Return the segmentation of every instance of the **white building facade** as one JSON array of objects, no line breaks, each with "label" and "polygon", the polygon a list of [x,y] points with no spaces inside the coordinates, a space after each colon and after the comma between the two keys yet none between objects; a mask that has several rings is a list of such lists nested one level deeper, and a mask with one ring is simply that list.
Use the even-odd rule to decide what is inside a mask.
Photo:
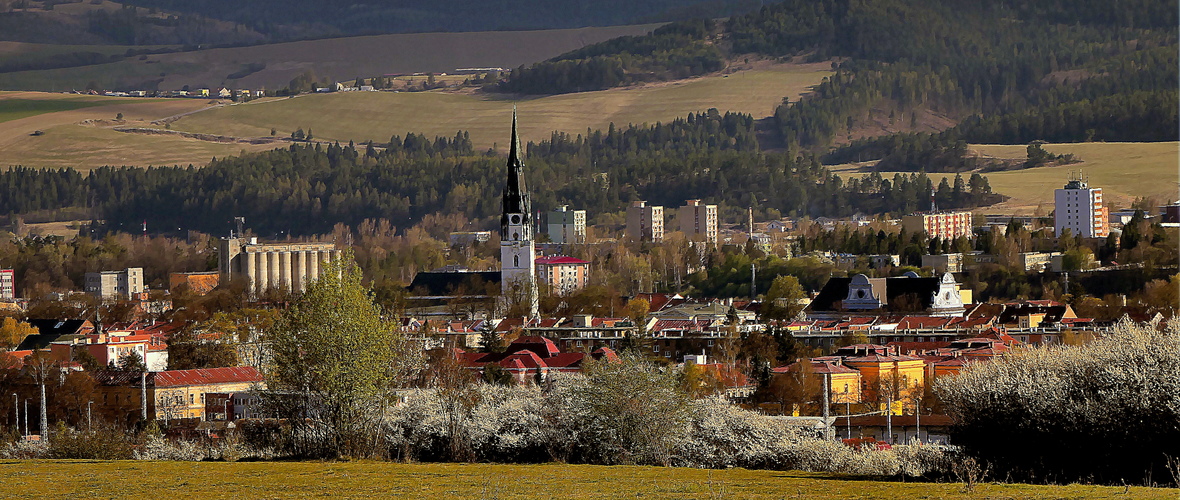
[{"label": "white building facade", "polygon": [[1065,229],[1069,229],[1072,235],[1090,238],[1106,238],[1109,234],[1109,217],[1107,209],[1103,204],[1101,188],[1090,188],[1085,180],[1069,180],[1064,188],[1055,190],[1055,234],[1060,237]]}]

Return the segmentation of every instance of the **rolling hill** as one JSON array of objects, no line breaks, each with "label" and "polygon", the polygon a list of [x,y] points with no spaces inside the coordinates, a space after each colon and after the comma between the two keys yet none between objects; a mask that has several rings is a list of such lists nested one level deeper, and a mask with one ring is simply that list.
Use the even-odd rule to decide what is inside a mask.
[{"label": "rolling hill", "polygon": [[[325,79],[348,80],[363,77],[422,72],[443,73],[469,67],[514,67],[542,60],[573,49],[621,36],[645,34],[658,25],[631,25],[627,26],[552,30],[401,34],[351,37],[145,55],[109,63],[63,68],[0,73],[0,90],[55,90],[82,89],[92,82],[105,89],[179,89],[183,87],[234,87],[275,89],[285,86],[296,75],[309,71]],[[19,50],[53,52],[55,48],[33,44],[9,45],[8,57],[17,57]]]},{"label": "rolling hill", "polygon": [[[0,157],[6,166],[19,165],[42,168],[70,167],[85,170],[107,165],[205,164],[213,157],[274,148],[281,144],[253,144],[250,140],[269,140],[271,127],[280,139],[298,128],[312,128],[318,140],[388,141],[391,135],[411,132],[452,137],[458,130],[468,130],[477,149],[506,145],[507,116],[514,102],[522,115],[521,130],[524,140],[544,140],[555,130],[584,134],[587,128],[606,129],[612,122],[618,124],[666,121],[710,108],[747,113],[757,117],[768,116],[783,96],[797,97],[830,73],[829,65],[822,63],[804,65],[761,64],[729,74],[640,87],[546,97],[531,96],[516,101],[500,94],[443,92],[358,92],[307,95],[291,98],[270,98],[232,105],[204,99],[144,99],[23,92],[0,93],[0,118],[25,113],[18,119],[0,122]],[[241,142],[216,142],[178,135],[174,131],[243,138]],[[161,120],[172,118],[171,130],[156,134],[124,133],[116,129],[135,128],[165,129]],[[28,116],[29,100],[46,100],[36,115]],[[125,115],[123,123],[112,121],[120,111]],[[44,136],[29,135],[42,129]]]}]

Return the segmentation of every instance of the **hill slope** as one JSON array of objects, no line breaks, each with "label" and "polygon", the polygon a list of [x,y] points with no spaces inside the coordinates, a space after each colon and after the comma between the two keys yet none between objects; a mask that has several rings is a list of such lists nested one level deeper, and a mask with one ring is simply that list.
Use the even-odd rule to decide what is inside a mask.
[{"label": "hill slope", "polygon": [[179,89],[186,85],[195,88],[220,86],[275,89],[285,86],[296,75],[309,71],[325,79],[343,80],[392,74],[423,72],[448,72],[467,67],[513,67],[534,62],[586,45],[621,36],[646,33],[658,25],[633,25],[609,27],[553,30],[406,34],[350,37],[148,55],[124,59],[113,63],[54,69],[0,73],[0,90],[18,90],[83,89],[92,82],[105,89]]}]

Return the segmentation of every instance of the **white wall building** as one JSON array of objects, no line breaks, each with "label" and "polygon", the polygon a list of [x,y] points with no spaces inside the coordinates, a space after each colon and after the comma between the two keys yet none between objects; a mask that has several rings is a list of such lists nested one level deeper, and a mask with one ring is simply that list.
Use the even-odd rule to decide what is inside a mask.
[{"label": "white wall building", "polygon": [[146,290],[142,268],[128,268],[122,271],[106,271],[85,273],[85,291],[90,294],[103,299],[119,299],[128,300],[135,298]]},{"label": "white wall building", "polygon": [[1063,189],[1056,189],[1055,194],[1055,230],[1057,236],[1061,236],[1065,229],[1070,229],[1072,235],[1090,238],[1106,238],[1109,234],[1109,216],[1106,208],[1103,204],[1101,188],[1090,188],[1085,180],[1073,179],[1068,182]]}]

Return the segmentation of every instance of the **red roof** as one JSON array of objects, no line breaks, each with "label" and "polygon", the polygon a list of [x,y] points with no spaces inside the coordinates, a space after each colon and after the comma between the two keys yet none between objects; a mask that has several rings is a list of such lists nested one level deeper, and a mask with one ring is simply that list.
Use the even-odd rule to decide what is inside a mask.
[{"label": "red roof", "polygon": [[590,262],[575,258],[566,256],[552,256],[548,257],[539,257],[535,259],[535,263],[545,265],[568,264],[589,264]]},{"label": "red roof", "polygon": [[231,383],[243,383],[260,382],[265,379],[254,367],[244,366],[205,369],[165,371],[153,373],[155,387],[171,387],[197,385],[205,385]]},{"label": "red roof", "polygon": [[938,328],[942,327],[948,323],[950,319],[943,317],[915,316],[907,316],[898,323],[897,329],[925,329]]}]

